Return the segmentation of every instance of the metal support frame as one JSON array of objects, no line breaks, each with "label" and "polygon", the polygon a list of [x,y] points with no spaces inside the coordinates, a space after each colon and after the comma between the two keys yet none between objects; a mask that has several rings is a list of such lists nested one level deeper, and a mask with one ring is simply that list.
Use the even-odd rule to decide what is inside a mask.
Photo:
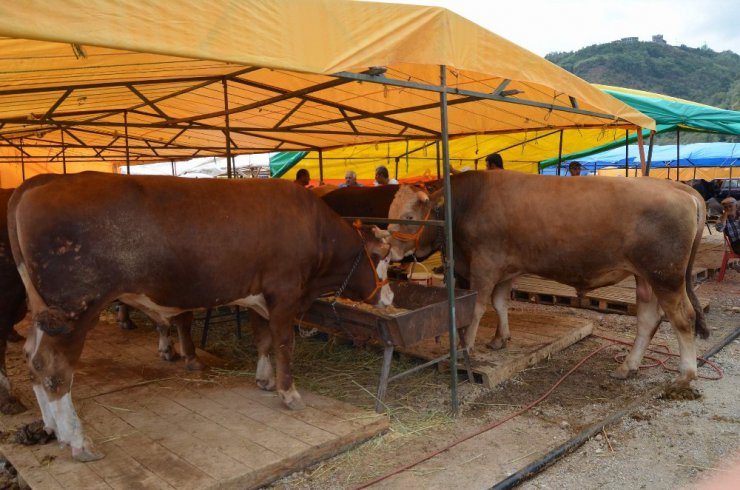
[{"label": "metal support frame", "polygon": [[126,150],[125,154],[126,158],[126,163],[127,175],[130,175],[130,155],[129,146],[128,123],[128,111],[124,111],[124,116],[125,138],[125,146]]},{"label": "metal support frame", "polygon": [[676,175],[676,181],[680,181],[680,127],[676,126],[676,166],[677,170]]},{"label": "metal support frame", "polygon": [[231,179],[234,175],[233,163],[231,153],[230,119],[229,116],[228,89],[227,78],[222,79],[224,103],[225,133],[224,131],[225,141],[227,165],[227,178]]},{"label": "metal support frame", "polygon": [[440,100],[441,142],[444,178],[445,246],[445,279],[448,296],[448,312],[449,328],[451,375],[450,379],[452,410],[456,415],[459,411],[457,368],[457,339],[454,290],[455,286],[453,238],[452,232],[453,222],[451,202],[452,198],[452,192],[450,178],[450,164],[449,151],[446,65],[440,65]]}]

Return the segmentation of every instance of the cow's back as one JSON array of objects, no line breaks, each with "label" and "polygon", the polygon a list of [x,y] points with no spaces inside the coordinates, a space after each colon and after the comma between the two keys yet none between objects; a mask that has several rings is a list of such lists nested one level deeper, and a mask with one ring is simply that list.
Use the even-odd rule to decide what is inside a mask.
[{"label": "cow's back", "polygon": [[14,209],[18,232],[18,246],[42,298],[69,311],[82,311],[91,303],[107,302],[124,293],[145,295],[157,304],[168,304],[185,309],[226,302],[276,287],[265,281],[301,281],[316,270],[324,228],[339,220],[318,198],[293,183],[274,180],[193,180],[170,177],[121,176],[92,172],[58,177],[22,188]]},{"label": "cow's back", "polygon": [[[390,205],[394,198],[399,186],[397,185],[382,185],[384,186],[366,187],[360,187],[354,186],[341,188],[321,196],[325,203],[341,216],[348,217],[360,217],[387,218]],[[382,228],[386,228],[388,225],[378,225]]]},{"label": "cow's back", "polygon": [[[701,227],[699,220],[703,203],[697,193],[687,186],[651,178],[635,179],[600,177],[567,178],[531,175],[514,172],[469,172],[453,178],[455,210],[456,245],[461,247],[462,256],[469,256],[471,250],[486,249],[489,256],[495,256],[512,270],[536,273],[576,285],[598,276],[604,270],[622,267],[631,271],[639,261],[641,267],[647,267],[649,262],[660,272],[671,264],[677,270],[688,263],[694,237]],[[691,237],[688,241],[678,237],[682,232]]]}]

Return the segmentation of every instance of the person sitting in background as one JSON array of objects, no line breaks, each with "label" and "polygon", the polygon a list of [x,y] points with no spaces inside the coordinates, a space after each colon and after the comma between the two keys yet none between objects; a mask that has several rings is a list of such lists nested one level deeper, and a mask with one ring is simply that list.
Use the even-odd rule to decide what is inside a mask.
[{"label": "person sitting in background", "polygon": [[504,170],[504,163],[502,157],[498,153],[494,153],[486,156],[486,170]]},{"label": "person sitting in background", "polygon": [[388,169],[384,166],[380,166],[376,168],[375,181],[374,185],[376,186],[392,184],[398,185],[398,181],[395,179],[390,179]]},{"label": "person sitting in background", "polygon": [[[715,225],[717,230],[724,233],[729,239],[732,248],[735,253],[740,253],[740,213],[738,213],[738,208],[736,199],[732,197],[727,197],[721,201],[723,209],[723,214]],[[734,263],[734,269],[740,271],[740,264]]]},{"label": "person sitting in background", "polygon": [[306,188],[311,188],[310,181],[310,174],[308,170],[304,168],[302,168],[297,171],[294,183]]},{"label": "person sitting in background", "polygon": [[568,168],[571,175],[572,176],[580,176],[581,174],[582,166],[579,162],[575,161],[574,161],[569,164]]},{"label": "person sitting in background", "polygon": [[355,186],[362,187],[363,185],[357,182],[357,176],[356,172],[352,170],[348,170],[345,175],[345,182],[337,187],[342,188],[346,187]]}]

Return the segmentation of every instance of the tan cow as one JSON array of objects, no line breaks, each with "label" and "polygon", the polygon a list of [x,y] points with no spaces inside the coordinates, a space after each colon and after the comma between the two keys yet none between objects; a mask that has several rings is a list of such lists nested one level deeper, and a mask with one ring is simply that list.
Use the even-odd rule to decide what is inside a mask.
[{"label": "tan cow", "polygon": [[[648,178],[632,179],[597,177],[572,179],[507,172],[469,172],[452,176],[452,204],[455,273],[470,280],[471,288],[479,292],[473,321],[465,334],[466,345],[472,349],[480,319],[490,298],[497,313],[499,324],[495,337],[488,345],[494,349],[503,348],[509,337],[507,307],[513,278],[528,272],[573,286],[581,295],[590,290],[617,283],[629,275],[635,275],[637,282],[637,336],[632,350],[614,376],[624,379],[637,371],[645,351],[661,320],[661,308],[665,311],[678,337],[681,356],[679,383],[687,384],[696,377],[695,334],[708,337],[703,313],[692,287],[692,266],[704,226],[705,206],[700,195],[684,184]],[[414,187],[402,186],[390,207],[389,219],[420,219],[442,216],[442,189],[431,195]],[[409,254],[425,255],[442,245],[438,228],[390,224],[392,261]]]}]

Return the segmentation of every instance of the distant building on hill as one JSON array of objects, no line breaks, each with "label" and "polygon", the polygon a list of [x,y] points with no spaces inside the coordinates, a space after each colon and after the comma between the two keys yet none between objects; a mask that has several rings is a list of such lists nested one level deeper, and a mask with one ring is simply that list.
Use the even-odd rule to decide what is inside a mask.
[{"label": "distant building on hill", "polygon": [[625,43],[635,43],[639,41],[638,37],[627,37],[620,39],[619,43],[620,42]]},{"label": "distant building on hill", "polygon": [[653,43],[662,44],[667,44],[662,34],[657,34],[652,36],[652,41]]}]

